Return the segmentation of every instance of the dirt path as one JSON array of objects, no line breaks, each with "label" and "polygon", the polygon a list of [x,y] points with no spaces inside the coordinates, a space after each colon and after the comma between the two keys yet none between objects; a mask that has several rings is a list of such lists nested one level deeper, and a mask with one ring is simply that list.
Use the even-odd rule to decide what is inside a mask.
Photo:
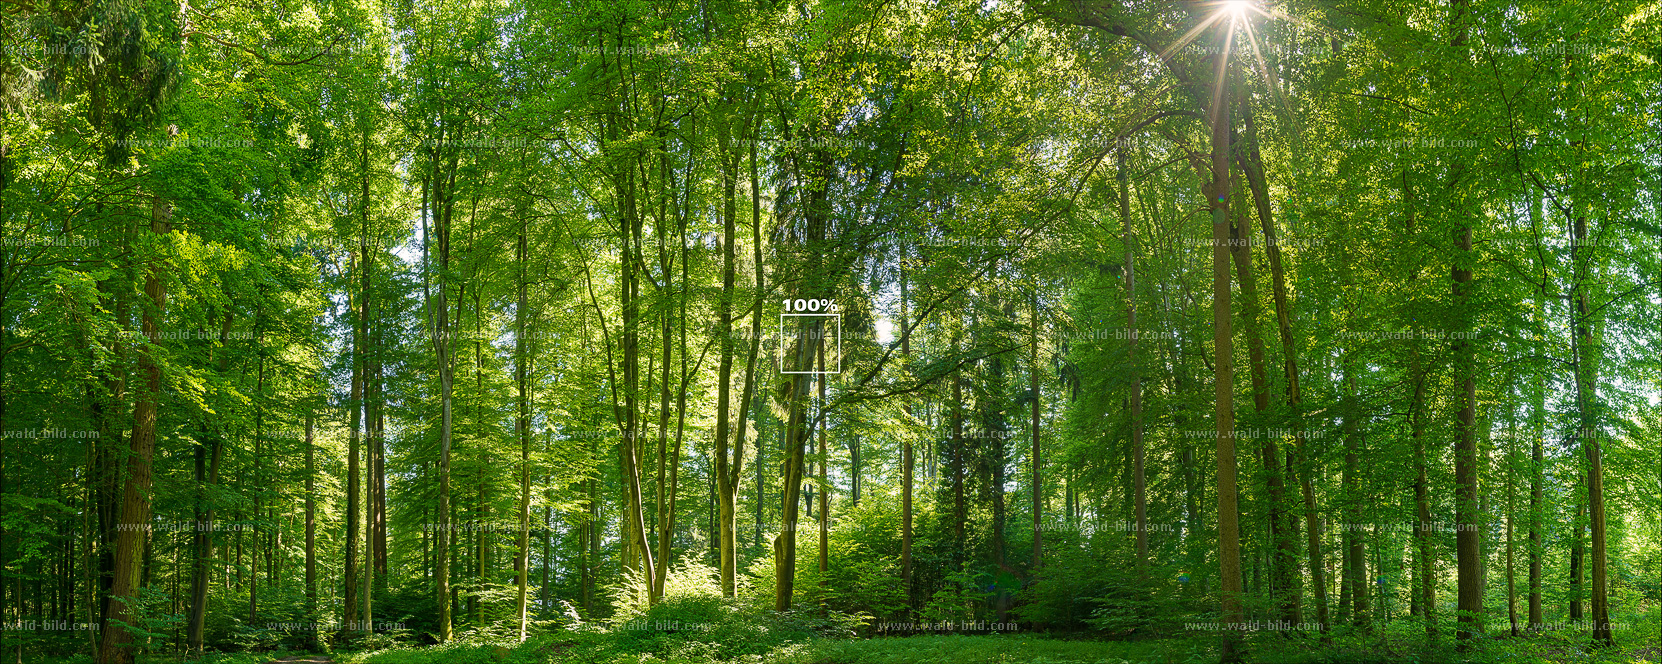
[{"label": "dirt path", "polygon": [[303,656],[294,656],[278,660],[273,660],[266,664],[332,664],[333,660],[325,655],[307,655]]}]

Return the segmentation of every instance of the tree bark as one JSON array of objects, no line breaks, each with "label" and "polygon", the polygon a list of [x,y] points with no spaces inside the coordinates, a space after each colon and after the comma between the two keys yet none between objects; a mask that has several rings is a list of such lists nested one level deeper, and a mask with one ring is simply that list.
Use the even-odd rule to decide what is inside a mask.
[{"label": "tree bark", "polygon": [[517,395],[515,429],[520,441],[520,491],[516,537],[517,552],[515,561],[517,593],[516,603],[517,637],[521,643],[527,638],[528,613],[530,486],[530,408],[528,334],[528,220],[522,209],[516,247],[517,279],[515,373]]},{"label": "tree bark", "polygon": [[[1133,461],[1133,492],[1137,565],[1141,567],[1147,564],[1149,555],[1144,436],[1142,417],[1142,390],[1140,369],[1137,356],[1138,330],[1136,315],[1135,250],[1129,202],[1130,198],[1124,141],[1122,138],[1116,148],[1116,176],[1118,187],[1118,210],[1123,230],[1126,307],[1127,315],[1127,361],[1130,371],[1131,393],[1130,400],[1131,438]],[[1034,420],[1035,450],[1037,449],[1037,414],[1035,410]],[[1035,508],[1035,524],[1037,523],[1037,508]],[[1035,383],[1035,409],[1037,396]],[[1039,529],[1035,526],[1035,539]]]},{"label": "tree bark", "polygon": [[1030,458],[1032,469],[1032,502],[1033,542],[1031,564],[1035,574],[1042,566],[1042,535],[1043,501],[1042,466],[1040,428],[1040,388],[1039,377],[1040,369],[1038,311],[1038,288],[1035,284],[1030,311],[1030,327],[1033,347],[1030,361],[1029,388],[1031,395],[1031,422],[1032,448]]},{"label": "tree bark", "polygon": [[[1216,88],[1212,106],[1212,182],[1207,193],[1211,203],[1213,254],[1213,298],[1215,407],[1214,412],[1218,494],[1217,499],[1220,573],[1222,584],[1221,609],[1224,626],[1219,660],[1227,664],[1242,659],[1237,631],[1244,618],[1241,603],[1242,584],[1236,487],[1236,464],[1233,403],[1233,349],[1229,281],[1229,220],[1228,215],[1229,181],[1230,119],[1228,86],[1220,83]],[[1216,58],[1220,81],[1227,71],[1227,56],[1221,54]],[[1230,33],[1223,33],[1224,41],[1231,40]]]},{"label": "tree bark", "polygon": [[[1477,637],[1481,630],[1479,618],[1482,611],[1480,546],[1476,430],[1476,359],[1469,342],[1462,339],[1454,341],[1452,355],[1461,374],[1461,394],[1462,404],[1457,421],[1458,436],[1455,467],[1458,582],[1458,625],[1457,639],[1465,643]],[[1452,273],[1452,294],[1457,303],[1466,303],[1473,272],[1464,264],[1472,249],[1472,228],[1465,226],[1456,231],[1457,253]]]},{"label": "tree bark", "polygon": [[[1579,425],[1576,435],[1587,458],[1587,509],[1590,522],[1591,550],[1591,604],[1593,624],[1593,640],[1605,646],[1614,646],[1608,612],[1606,545],[1606,521],[1603,496],[1601,447],[1603,436],[1597,413],[1597,387],[1599,351],[1593,329],[1591,298],[1587,288],[1591,259],[1586,214],[1578,214],[1574,220],[1572,262],[1575,271],[1572,298],[1576,308],[1573,330],[1576,336],[1575,350],[1576,390]],[[1578,569],[1575,581],[1579,586],[1580,578]],[[1575,555],[1574,562],[1579,564],[1581,556]]]},{"label": "tree bark", "polygon": [[[141,330],[149,346],[139,357],[139,374],[145,378],[142,389],[135,391],[134,422],[125,472],[114,556],[114,573],[110,594],[107,627],[103,630],[98,659],[105,664],[131,664],[134,660],[131,631],[125,625],[135,623],[143,549],[150,524],[150,496],[159,399],[162,389],[162,372],[153,347],[160,335],[160,323],[165,312],[167,293],[161,274],[164,269],[159,255],[154,255],[147,268],[144,291],[148,301],[141,318]],[[171,203],[153,194],[150,229],[158,244],[170,231]]]},{"label": "tree bark", "polygon": [[[1285,475],[1273,472],[1268,479],[1277,485],[1271,492],[1275,508],[1272,523],[1278,524],[1274,543],[1279,559],[1282,620],[1292,624],[1301,623],[1301,589],[1297,569],[1297,526],[1293,516],[1284,508],[1285,482],[1295,476],[1295,457],[1303,455],[1305,440],[1301,414],[1301,402],[1296,345],[1291,324],[1291,312],[1280,245],[1260,153],[1251,99],[1244,94],[1238,102],[1244,128],[1244,142],[1234,155],[1247,182],[1264,238],[1265,254],[1271,270],[1272,296],[1282,348],[1285,403],[1295,442],[1295,451],[1285,455]],[[1306,471],[1298,475],[1302,497],[1306,506],[1307,547],[1317,603],[1318,623],[1324,634],[1327,628],[1326,599],[1320,572],[1320,537],[1314,505],[1313,485]],[[1264,445],[1265,462],[1273,464],[1279,452],[1272,437]],[[1244,239],[1250,235],[1243,222],[1241,234]]]},{"label": "tree bark", "polygon": [[714,441],[718,520],[717,532],[721,580],[724,596],[733,596],[735,589],[736,564],[736,502],[738,467],[743,460],[730,457],[730,433],[732,426],[731,391],[734,348],[732,336],[733,306],[736,284],[736,237],[738,156],[730,147],[730,129],[724,125],[717,129],[722,181],[722,288],[717,310],[717,318],[720,352],[717,376],[716,426]]}]

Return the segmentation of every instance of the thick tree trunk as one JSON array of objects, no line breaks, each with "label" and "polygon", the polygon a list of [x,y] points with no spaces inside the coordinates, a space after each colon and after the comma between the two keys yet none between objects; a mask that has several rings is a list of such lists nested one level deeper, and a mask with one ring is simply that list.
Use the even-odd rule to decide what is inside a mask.
[{"label": "thick tree trunk", "polygon": [[[105,664],[131,664],[134,660],[132,635],[125,625],[135,623],[143,549],[150,524],[150,495],[159,401],[162,389],[162,369],[154,357],[155,349],[149,345],[139,357],[139,374],[144,377],[143,387],[135,392],[134,422],[122,493],[115,547],[113,579],[110,592],[107,627],[101,634],[99,661]],[[144,291],[148,301],[141,318],[142,332],[147,344],[155,344],[160,336],[160,324],[166,307],[167,291],[161,276],[165,268],[156,256],[147,268]],[[171,204],[153,194],[150,230],[158,239],[170,232]]]},{"label": "thick tree trunk", "polygon": [[[1457,570],[1457,639],[1463,649],[1481,633],[1482,594],[1479,523],[1482,516],[1479,503],[1476,434],[1476,352],[1469,339],[1456,339],[1451,346],[1451,356],[1460,384],[1460,409],[1456,420],[1455,487]],[[1451,263],[1451,296],[1458,310],[1464,311],[1471,297],[1473,232],[1469,219],[1461,217],[1454,232],[1455,255]],[[1450,0],[1449,29],[1453,48],[1464,53],[1469,30],[1469,0]],[[1457,184],[1462,166],[1457,164],[1449,185]],[[1474,329],[1468,320],[1458,331],[1464,333]],[[1464,215],[1465,210],[1457,210],[1455,214]]]},{"label": "thick tree trunk", "polygon": [[[1475,358],[1468,341],[1456,339],[1451,353],[1461,375],[1461,408],[1458,415],[1455,477],[1456,489],[1456,534],[1458,573],[1458,639],[1466,643],[1477,637],[1481,630],[1479,619],[1482,610],[1480,545],[1478,480],[1476,434],[1476,397]],[[1457,260],[1453,269],[1453,296],[1458,303],[1467,301],[1472,275],[1470,268],[1463,267],[1463,256],[1470,253],[1472,246],[1472,229],[1468,226],[1456,232],[1457,248],[1462,258]]]}]

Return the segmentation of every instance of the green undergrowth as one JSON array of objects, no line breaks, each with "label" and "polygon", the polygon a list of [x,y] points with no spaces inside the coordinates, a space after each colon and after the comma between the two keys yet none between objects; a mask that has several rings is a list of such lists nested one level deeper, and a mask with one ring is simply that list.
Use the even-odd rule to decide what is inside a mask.
[{"label": "green undergrowth", "polygon": [[1655,646],[1655,636],[1619,639],[1616,648],[1595,647],[1584,635],[1543,634],[1520,638],[1487,636],[1475,641],[1460,651],[1451,636],[1446,635],[1434,643],[1428,643],[1421,634],[1406,639],[1395,635],[1336,638],[1326,645],[1311,639],[1285,639],[1269,636],[1253,639],[1248,648],[1248,661],[1269,664],[1639,664],[1662,661]]},{"label": "green undergrowth", "polygon": [[[840,638],[811,635],[801,638],[764,637],[757,640],[719,643],[686,635],[660,634],[647,638],[621,637],[616,631],[543,635],[518,645],[507,643],[456,643],[438,646],[336,654],[339,664],[758,664],[1210,664],[1219,660],[1215,639],[1175,638],[1140,641],[1100,641],[1059,639],[1025,635],[939,635],[867,638]],[[1267,664],[1634,664],[1658,661],[1655,650],[1644,646],[1619,647],[1613,651],[1591,648],[1585,642],[1565,638],[1485,639],[1463,653],[1455,651],[1451,641],[1428,646],[1422,642],[1338,638],[1326,645],[1311,639],[1280,640],[1273,637],[1248,639],[1245,662]]]},{"label": "green undergrowth", "polygon": [[[261,664],[300,653],[284,651],[264,652],[208,652],[200,657],[187,658],[180,655],[156,653],[141,653],[136,656],[136,664]],[[60,658],[50,658],[30,659],[26,657],[23,661],[32,664],[95,664],[96,658],[91,654],[82,654]],[[13,661],[9,657],[0,661]]]},{"label": "green undergrowth", "polygon": [[1216,661],[1215,648],[1188,640],[1175,639],[1152,641],[1099,641],[1065,640],[1019,635],[933,635],[852,640],[817,640],[797,654],[777,661],[795,664],[1002,664],[1019,662],[1037,664],[1185,664]]}]

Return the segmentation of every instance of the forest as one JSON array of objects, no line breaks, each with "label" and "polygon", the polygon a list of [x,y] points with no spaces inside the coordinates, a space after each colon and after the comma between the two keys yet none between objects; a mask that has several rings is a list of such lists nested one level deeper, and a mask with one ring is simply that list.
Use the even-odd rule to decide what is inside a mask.
[{"label": "forest", "polygon": [[1602,663],[1662,661],[1662,0],[0,0],[0,662],[7,664],[431,664]]}]

